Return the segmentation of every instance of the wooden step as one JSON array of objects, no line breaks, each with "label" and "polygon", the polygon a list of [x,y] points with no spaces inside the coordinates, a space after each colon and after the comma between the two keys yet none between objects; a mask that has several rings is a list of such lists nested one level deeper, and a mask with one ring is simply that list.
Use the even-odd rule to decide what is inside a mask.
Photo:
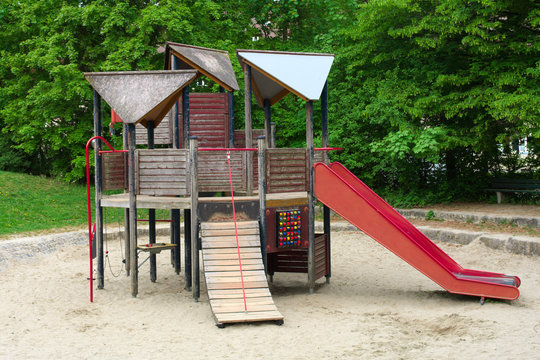
[{"label": "wooden step", "polygon": [[260,246],[259,225],[257,221],[249,221],[236,223],[236,232],[234,222],[209,222],[201,223],[201,238],[203,265],[210,305],[218,326],[228,323],[266,321],[275,321],[282,324],[283,318],[274,303],[270,293],[262,259]]}]

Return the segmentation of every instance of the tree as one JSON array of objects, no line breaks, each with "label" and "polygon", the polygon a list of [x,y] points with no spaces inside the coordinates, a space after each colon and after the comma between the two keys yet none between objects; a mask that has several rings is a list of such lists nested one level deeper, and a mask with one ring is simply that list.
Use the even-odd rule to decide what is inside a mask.
[{"label": "tree", "polygon": [[340,83],[339,97],[342,104],[335,108],[340,126],[334,127],[333,139],[342,138],[353,129],[361,144],[352,144],[353,160],[348,162],[378,185],[410,190],[419,187],[442,187],[455,194],[468,186],[475,188],[484,185],[489,172],[494,170],[500,162],[498,144],[525,137],[538,139],[540,135],[539,90],[540,11],[533,1],[431,0],[422,1],[376,0],[360,6],[356,23],[344,32],[346,45],[339,53],[338,62],[343,71],[332,80]]},{"label": "tree", "polygon": [[162,54],[158,54],[158,47],[168,40],[222,48],[232,50],[237,43],[250,38],[242,25],[235,26],[236,15],[225,11],[215,2],[208,0],[186,1],[144,1],[140,0],[54,1],[4,0],[0,8],[0,15],[2,19],[0,55],[0,129],[10,140],[9,146],[30,155],[36,164],[35,172],[63,177],[68,180],[76,180],[83,177],[85,142],[92,134],[92,90],[82,74],[86,71],[108,71],[161,69],[163,65]]}]

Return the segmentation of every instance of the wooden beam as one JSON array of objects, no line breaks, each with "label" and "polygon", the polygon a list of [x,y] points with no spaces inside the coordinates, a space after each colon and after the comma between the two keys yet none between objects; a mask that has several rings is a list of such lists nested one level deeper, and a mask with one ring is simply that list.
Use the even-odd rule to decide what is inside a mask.
[{"label": "wooden beam", "polygon": [[[322,147],[325,148],[329,147],[328,113],[328,82],[325,82],[322,93],[321,98],[321,123],[322,133]],[[331,229],[330,210],[325,204],[323,207],[323,232],[327,235],[328,243],[328,260],[327,258],[328,266],[328,272],[326,275],[326,282],[329,283],[331,275]],[[324,163],[329,164],[329,159],[328,152],[324,152],[323,159],[324,159]]]},{"label": "wooden beam", "polygon": [[129,196],[129,214],[130,236],[130,267],[131,289],[131,293],[133,297],[136,297],[138,293],[138,275],[137,242],[137,217],[135,181],[135,170],[136,168],[135,159],[136,139],[135,124],[127,124],[128,132],[128,150],[129,176],[128,180]]},{"label": "wooden beam", "polygon": [[272,98],[270,102],[272,106],[273,105],[279,101],[291,92],[287,89],[285,88],[282,90],[273,97]]},{"label": "wooden beam", "polygon": [[271,130],[272,132],[271,121],[271,107],[270,100],[268,99],[264,99],[264,115],[265,133],[266,143],[265,141],[266,148],[269,148],[270,146],[272,135]]},{"label": "wooden beam", "polygon": [[182,98],[182,128],[183,132],[182,141],[182,147],[187,149],[189,145],[190,127],[190,111],[189,106],[190,90],[188,85],[183,89]]},{"label": "wooden beam", "polygon": [[275,140],[276,130],[276,126],[274,122],[271,122],[271,128],[270,135],[271,133],[270,144],[270,148],[275,148]]},{"label": "wooden beam", "polygon": [[[251,84],[251,67],[247,63],[244,67],[245,100],[245,144],[246,148],[252,148],[252,98],[251,91],[252,93]],[[248,196],[252,195],[253,191],[253,154],[250,150],[247,154],[246,178],[247,182],[246,195]]]},{"label": "wooden beam", "polygon": [[309,156],[308,159],[309,186],[308,193],[308,237],[309,241],[308,250],[308,284],[310,293],[314,293],[315,277],[315,242],[314,233],[315,229],[314,216],[314,171],[313,167],[314,157],[313,118],[313,102],[309,100],[306,104],[306,144]]},{"label": "wooden beam", "polygon": [[[97,139],[94,141],[95,169],[95,205],[96,227],[95,240],[97,252],[97,284],[98,289],[103,289],[104,285],[104,262],[103,239],[103,210],[101,206],[102,188],[102,172],[101,155],[98,154],[101,149],[101,140]],[[101,112],[101,97],[98,92],[94,90],[93,95],[94,136],[102,136],[101,127],[102,123]]]},{"label": "wooden beam", "polygon": [[[179,105],[178,101],[177,101],[173,108],[173,116],[172,120],[173,124],[173,148],[177,148],[176,149],[180,148],[179,121]],[[179,66],[178,64],[178,60],[177,58],[173,56],[173,70],[177,70]]]},{"label": "wooden beam", "polygon": [[[124,256],[126,272],[128,277],[130,274],[130,238],[129,207],[124,209],[124,234],[125,252]],[[127,123],[122,123],[123,131],[123,149],[126,150],[128,149],[128,136]],[[127,167],[126,172],[126,179],[125,183],[129,185],[129,169],[130,165],[126,160]],[[125,190],[129,191],[129,188]]]},{"label": "wooden beam", "polygon": [[[148,223],[149,227],[149,244],[156,244],[156,213],[155,209],[148,209],[149,219]],[[154,149],[154,122],[150,120],[147,124],[147,145],[148,149]],[[150,253],[150,278],[151,282],[156,282],[157,276],[156,257],[156,253]]]},{"label": "wooden beam", "polygon": [[228,91],[228,104],[229,126],[229,133],[228,146],[231,148],[235,147],[234,146],[234,94],[232,91]]},{"label": "wooden beam", "polygon": [[265,150],[265,136],[258,136],[258,181],[259,203],[259,214],[260,236],[260,243],[263,262],[265,274],[267,274],[267,239],[266,235],[267,233],[266,210],[266,177]]},{"label": "wooden beam", "polygon": [[191,291],[192,285],[192,269],[191,258],[192,254],[191,241],[191,209],[184,209],[184,253],[185,289],[187,291]]},{"label": "wooden beam", "polygon": [[200,294],[200,278],[199,255],[198,226],[198,196],[197,161],[197,152],[198,146],[196,137],[191,137],[189,142],[190,148],[190,173],[191,177],[190,181],[191,187],[191,251],[192,277],[192,292],[194,300],[198,301]]}]

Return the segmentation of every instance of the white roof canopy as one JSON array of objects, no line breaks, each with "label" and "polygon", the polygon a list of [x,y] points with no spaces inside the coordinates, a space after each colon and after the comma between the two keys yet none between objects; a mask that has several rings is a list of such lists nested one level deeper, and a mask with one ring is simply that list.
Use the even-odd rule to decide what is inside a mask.
[{"label": "white roof canopy", "polygon": [[241,63],[250,65],[252,69],[252,86],[259,105],[263,106],[264,100],[269,100],[272,105],[291,92],[306,101],[319,100],[334,59],[333,54],[305,53],[282,52],[253,50],[237,50],[237,56]]},{"label": "white roof canopy", "polygon": [[181,70],[179,71],[136,71],[84,73],[86,78],[92,86],[111,107],[125,123],[140,123],[146,127],[147,121],[153,121],[156,127],[181,95],[182,89],[196,78],[197,72],[193,70]]}]

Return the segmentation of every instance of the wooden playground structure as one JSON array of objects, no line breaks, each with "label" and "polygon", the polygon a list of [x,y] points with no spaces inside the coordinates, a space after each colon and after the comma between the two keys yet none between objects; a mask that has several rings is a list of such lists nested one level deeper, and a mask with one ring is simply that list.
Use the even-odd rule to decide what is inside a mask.
[{"label": "wooden playground structure", "polygon": [[[181,211],[184,219],[183,250],[185,284],[196,302],[200,296],[200,273],[203,269],[210,303],[217,325],[239,322],[268,321],[283,323],[283,317],[274,304],[267,284],[279,272],[306,273],[309,292],[313,292],[318,279],[331,277],[330,209],[327,204],[361,229],[368,229],[382,217],[389,221],[370,235],[449,291],[490,297],[517,298],[518,278],[497,274],[471,271],[435,261],[424,269],[416,263],[430,263],[427,258],[444,257],[434,248],[421,245],[417,240],[420,235],[402,225],[393,213],[378,212],[362,217],[367,208],[353,204],[344,208],[338,205],[346,201],[330,190],[334,185],[352,189],[351,201],[364,202],[376,210],[386,208],[351,178],[344,182],[345,172],[335,178],[328,177],[320,165],[325,165],[329,172],[341,170],[329,162],[328,128],[328,94],[327,79],[333,60],[332,54],[298,53],[251,50],[237,50],[237,57],[244,69],[245,103],[245,129],[235,129],[233,95],[239,87],[227,52],[170,42],[166,44],[164,71],[85,73],[94,90],[94,137],[88,141],[87,150],[93,142],[95,158],[95,226],[89,217],[90,256],[93,241],[96,248],[97,288],[104,288],[103,207],[124,208],[125,262],[133,297],[138,295],[139,254],[148,253],[151,282],[157,279],[156,263],[158,254],[171,254],[171,262],[178,275],[182,272]],[[275,148],[275,128],[271,116],[271,107],[290,92],[306,102],[306,148]],[[123,121],[124,150],[113,149],[102,136],[101,99],[105,100],[114,112],[113,119]],[[412,234],[406,241],[422,249],[415,261],[405,257],[394,243],[379,241],[392,232]],[[170,243],[156,244],[156,209],[170,210]],[[190,93],[190,85],[202,75],[220,85],[220,93]],[[137,209],[148,209],[148,242],[143,244],[137,239]],[[314,101],[321,100],[322,148],[314,148]],[[264,108],[264,129],[252,129],[252,93],[260,107]],[[323,233],[315,233],[315,202],[323,201]],[[209,221],[215,213],[226,213],[231,216],[224,222]],[[238,221],[236,209],[240,209],[250,220]],[[124,190],[118,195],[103,195],[104,190]],[[93,301],[93,285],[91,276],[90,295]],[[474,287],[484,286],[482,292],[475,292]],[[322,180],[316,184],[316,170]],[[205,196],[217,192],[226,196]],[[453,283],[461,285],[453,291]],[[387,233],[376,233],[387,228]],[[472,290],[465,285],[473,283]]]}]

